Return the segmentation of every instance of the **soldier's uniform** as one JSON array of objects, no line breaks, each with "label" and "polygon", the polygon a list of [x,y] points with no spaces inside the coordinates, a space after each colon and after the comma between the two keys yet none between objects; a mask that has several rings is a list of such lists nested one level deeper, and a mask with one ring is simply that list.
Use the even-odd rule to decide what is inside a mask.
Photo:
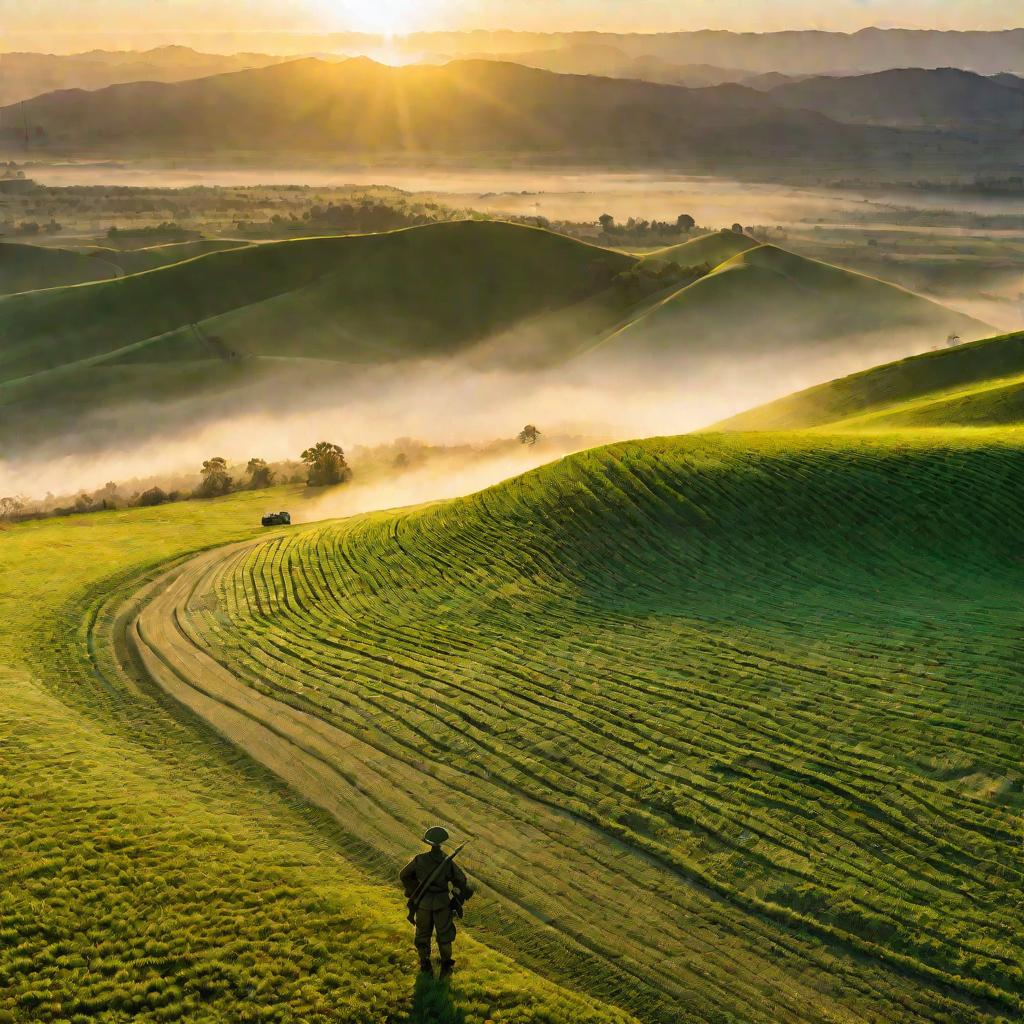
[{"label": "soldier's uniform", "polygon": [[[454,861],[448,861],[421,893],[416,909],[415,945],[419,955],[421,971],[431,971],[431,940],[435,933],[441,961],[441,975],[450,974],[455,963],[452,957],[452,945],[456,936],[455,914],[452,908],[453,892],[458,900],[463,902],[471,896],[473,891],[462,868]],[[424,834],[424,841],[431,843],[431,849],[427,852],[416,855],[402,871],[400,876],[407,899],[412,899],[447,857],[440,845],[449,838],[447,831],[435,825]]]}]

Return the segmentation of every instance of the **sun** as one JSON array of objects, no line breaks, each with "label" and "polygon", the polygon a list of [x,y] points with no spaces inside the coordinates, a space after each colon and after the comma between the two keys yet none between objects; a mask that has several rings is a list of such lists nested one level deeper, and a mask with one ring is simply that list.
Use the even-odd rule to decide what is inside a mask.
[{"label": "sun", "polygon": [[441,0],[319,0],[325,19],[333,30],[361,32],[383,36],[388,38],[405,35],[428,27],[432,17],[438,13],[442,5]]}]

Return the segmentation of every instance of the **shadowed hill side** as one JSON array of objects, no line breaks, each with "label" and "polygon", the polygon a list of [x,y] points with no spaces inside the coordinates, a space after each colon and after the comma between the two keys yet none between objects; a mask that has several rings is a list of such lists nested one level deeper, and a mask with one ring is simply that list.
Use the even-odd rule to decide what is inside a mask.
[{"label": "shadowed hill side", "polygon": [[80,250],[85,254],[105,262],[114,264],[128,275],[158,268],[210,253],[247,247],[253,243],[244,240],[224,239],[215,238],[163,244],[134,249],[123,249],[104,246],[93,246]]},{"label": "shadowed hill side", "polygon": [[1018,333],[921,355],[884,365],[806,390],[733,417],[715,426],[714,430],[779,430],[831,426],[877,428],[904,426],[992,426],[1024,423],[1024,334]]},{"label": "shadowed hill side", "polygon": [[90,257],[68,250],[0,241],[0,295],[106,280],[120,276],[122,270],[112,261]]}]

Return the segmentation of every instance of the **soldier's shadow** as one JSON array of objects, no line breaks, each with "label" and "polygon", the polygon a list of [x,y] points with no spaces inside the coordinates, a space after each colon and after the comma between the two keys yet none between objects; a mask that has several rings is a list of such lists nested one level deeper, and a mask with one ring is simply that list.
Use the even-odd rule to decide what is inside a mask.
[{"label": "soldier's shadow", "polygon": [[401,1024],[465,1024],[465,1012],[454,1004],[448,982],[437,979],[422,973],[417,979],[414,991],[413,1005],[409,1014]]}]

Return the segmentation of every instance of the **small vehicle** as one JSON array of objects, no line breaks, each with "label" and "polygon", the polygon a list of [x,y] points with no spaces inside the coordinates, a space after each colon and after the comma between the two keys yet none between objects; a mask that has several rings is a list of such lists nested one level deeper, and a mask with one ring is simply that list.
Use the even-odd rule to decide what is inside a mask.
[{"label": "small vehicle", "polygon": [[283,525],[291,525],[291,517],[289,512],[285,511],[281,511],[274,513],[269,513],[262,516],[261,522],[263,527]]}]

